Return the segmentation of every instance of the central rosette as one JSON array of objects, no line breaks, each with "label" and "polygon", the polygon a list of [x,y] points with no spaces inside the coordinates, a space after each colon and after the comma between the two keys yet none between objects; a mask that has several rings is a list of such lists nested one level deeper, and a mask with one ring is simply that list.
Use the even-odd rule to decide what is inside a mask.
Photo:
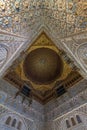
[{"label": "central rosette", "polygon": [[36,49],[30,52],[26,57],[24,63],[24,70],[26,77],[33,81],[34,82],[38,84],[48,84],[55,80],[57,78],[61,76],[61,74],[63,67],[62,61],[60,57],[54,50],[47,48],[40,48]]}]

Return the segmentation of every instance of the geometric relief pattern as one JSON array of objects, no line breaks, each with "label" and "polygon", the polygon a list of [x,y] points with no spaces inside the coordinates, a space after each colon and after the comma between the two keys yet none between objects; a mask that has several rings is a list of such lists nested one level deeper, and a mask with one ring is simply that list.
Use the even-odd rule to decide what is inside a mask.
[{"label": "geometric relief pattern", "polygon": [[54,29],[58,36],[59,33],[59,36],[66,36],[71,34],[80,32],[85,31],[87,30],[87,8],[87,4],[85,0],[51,0],[50,2],[47,0],[25,0],[11,0],[5,1],[7,0],[1,0],[0,7],[0,28],[7,31],[22,35],[27,35],[27,32],[34,30],[35,30],[35,27],[41,24],[42,25],[43,23],[47,25],[52,30]]},{"label": "geometric relief pattern", "polygon": [[84,45],[84,42],[86,45],[87,39],[87,33],[85,32],[86,33],[81,33],[73,36],[73,35],[67,38],[61,39],[61,42],[64,42],[65,45],[67,45],[67,47],[71,50],[69,51],[73,51],[72,52],[76,57],[77,55],[77,48],[78,50],[79,46]]},{"label": "geometric relief pattern", "polygon": [[[83,76],[86,77],[87,70],[86,72],[87,66],[87,55],[86,57],[87,53],[86,55],[87,51],[87,33],[85,32],[86,33],[81,33],[77,35],[71,36],[67,38],[62,39],[61,41],[66,49],[65,50],[69,56],[69,52],[67,52],[67,48],[68,48],[72,56],[71,55],[72,58],[78,66],[80,68],[81,68],[80,72],[81,72]],[[84,70],[82,73],[81,71],[83,67],[83,71]]]},{"label": "geometric relief pattern", "polygon": [[[41,12],[40,9],[38,12],[38,8],[39,9],[41,8],[39,7],[41,2],[37,0],[36,2],[33,0],[7,0],[9,1],[5,0],[1,0],[0,5],[0,27],[2,30],[6,30],[6,31],[21,35],[25,35],[28,31],[29,33],[29,30],[33,30],[33,27],[35,27],[39,24]],[[38,20],[39,18],[39,22]]]},{"label": "geometric relief pattern", "polygon": [[57,128],[60,130],[86,130],[87,128],[87,124],[86,126],[87,122],[87,113],[86,115],[87,109],[87,105],[83,106],[85,107],[80,107],[80,108],[68,114],[67,114],[64,116],[60,118],[55,120],[54,123],[55,130]]},{"label": "geometric relief pattern", "polygon": [[85,44],[80,45],[77,51],[77,54],[79,59],[83,64],[83,65],[87,70],[87,43],[83,43]]},{"label": "geometric relief pattern", "polygon": [[[27,106],[28,103],[26,101],[22,104],[20,99],[22,98],[20,96],[19,99],[20,97],[19,101],[17,97],[16,101],[15,99],[12,99],[14,98],[9,96],[5,97],[7,96],[2,93],[4,92],[1,92],[0,95],[1,99],[0,97],[0,103],[4,105],[10,109],[15,110],[13,111],[17,111],[16,112],[21,114],[27,118],[31,119],[32,121],[37,120],[39,123],[39,121],[42,122],[44,121],[44,118],[43,111],[40,110],[41,108],[40,106],[42,105],[38,105],[38,103],[35,103],[33,100],[34,104],[33,102],[32,105],[29,109],[29,106]],[[39,107],[40,108],[38,111],[35,107]],[[35,104],[37,105],[35,106],[34,106]],[[3,110],[4,112],[4,109]]]},{"label": "geometric relief pattern", "polygon": [[23,45],[23,42],[24,44],[26,39],[22,38],[12,35],[8,35],[7,32],[5,35],[4,32],[1,32],[0,35],[0,69],[3,67],[6,62],[8,62],[9,59],[10,61],[10,57],[11,59],[14,54],[16,50],[17,51],[20,47],[21,46]]},{"label": "geometric relief pattern", "polygon": [[[87,87],[86,83],[87,85],[87,80],[84,80],[78,84],[77,85],[73,87],[73,90],[71,87],[71,91],[69,88],[69,92],[72,93],[74,93],[74,97],[70,98],[67,94],[64,95],[58,99],[50,102],[45,105],[45,116],[47,121],[56,120],[54,119],[59,118],[61,117],[67,113],[73,110],[74,109],[75,109],[83,104],[87,103]],[[75,93],[78,89],[80,93],[75,94]],[[84,87],[84,88],[82,91],[81,88],[82,88]]]},{"label": "geometric relief pattern", "polygon": [[[0,113],[1,111],[0,116],[0,129],[3,130],[29,130],[27,129],[32,130],[32,125],[34,123],[29,120],[23,117],[18,114],[16,114],[16,113],[11,111],[6,108],[4,108],[1,104],[0,107]],[[3,111],[1,112],[2,109],[4,109],[4,114]]]},{"label": "geometric relief pattern", "polygon": [[87,29],[87,18],[86,20],[87,16],[87,4],[85,0],[52,0],[49,2],[46,0],[45,0],[43,10],[44,21],[45,23],[54,34],[58,37],[69,36],[67,35],[75,34],[79,32],[86,31]]},{"label": "geometric relief pattern", "polygon": [[44,130],[41,128],[44,128],[44,123],[43,122],[33,121],[29,118],[31,117],[28,118],[24,117],[21,112],[21,115],[14,111],[6,108],[4,105],[3,107],[0,103],[0,130],[42,130],[40,129]]},{"label": "geometric relief pattern", "polygon": [[[15,99],[14,100],[15,95],[18,91],[18,89],[17,89],[11,85],[9,83],[2,80],[0,80],[0,103],[12,110],[16,111],[16,112],[21,114],[27,118],[30,118],[32,120],[42,121],[41,122],[44,120],[43,105],[42,105],[36,101],[34,100],[33,99],[32,103],[30,107],[28,105],[29,103],[27,99],[22,103],[22,96],[19,96]],[[4,109],[3,110],[4,112]]]},{"label": "geometric relief pattern", "polygon": [[[86,0],[50,0],[50,2],[47,0],[5,0],[1,0],[0,3],[0,30],[4,30],[3,31],[8,33],[15,34],[16,36],[10,38],[8,35],[8,41],[3,40],[2,42],[2,38],[7,37],[5,34],[0,34],[0,43],[7,44],[8,42],[8,44],[11,48],[9,52],[11,52],[10,54],[12,55],[14,51],[14,49],[16,50],[19,46],[21,44],[26,42],[26,39],[18,39],[17,35],[25,37],[29,38],[30,37],[37,33],[37,29],[43,26],[47,28],[49,32],[53,34],[56,38],[66,37],[72,34],[76,34],[82,32],[87,31],[87,4]],[[7,55],[6,48],[0,49],[1,53],[2,51],[2,49],[6,56]],[[2,59],[0,59],[0,67],[1,67],[6,59],[6,57],[4,57],[4,59],[2,63],[1,62]]]},{"label": "geometric relief pattern", "polygon": [[69,35],[72,33],[75,33],[76,32],[76,28],[81,28],[79,27],[78,27],[74,24],[76,24],[76,21],[75,21],[79,15],[77,16],[75,16],[75,13],[76,9],[75,9],[73,1],[64,0],[60,1],[62,0],[55,0],[57,1],[52,1],[48,3],[47,0],[45,5],[46,7],[46,8],[44,12],[44,17],[46,17],[45,20],[46,24],[50,29],[51,30],[59,37],[61,37]]},{"label": "geometric relief pattern", "polygon": [[0,44],[0,68],[2,66],[5,61],[6,61],[7,57],[8,53],[7,55],[8,52],[6,48],[3,44]]}]

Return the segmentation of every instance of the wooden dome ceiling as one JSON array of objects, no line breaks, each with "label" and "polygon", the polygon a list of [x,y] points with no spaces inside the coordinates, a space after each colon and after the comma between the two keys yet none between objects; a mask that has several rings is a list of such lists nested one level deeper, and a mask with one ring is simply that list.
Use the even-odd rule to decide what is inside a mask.
[{"label": "wooden dome ceiling", "polygon": [[53,81],[57,78],[60,77],[63,67],[62,61],[60,57],[54,50],[47,48],[40,48],[36,49],[30,52],[25,59],[24,64],[24,71],[27,77],[36,83],[41,84],[47,84]]}]

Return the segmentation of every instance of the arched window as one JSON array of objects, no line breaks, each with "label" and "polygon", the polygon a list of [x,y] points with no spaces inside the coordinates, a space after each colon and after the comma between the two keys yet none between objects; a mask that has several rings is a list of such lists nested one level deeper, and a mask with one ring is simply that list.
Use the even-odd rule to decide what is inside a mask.
[{"label": "arched window", "polygon": [[14,127],[15,127],[16,123],[16,119],[14,119],[11,126]]},{"label": "arched window", "polygon": [[73,126],[77,124],[76,123],[74,119],[75,118],[71,118],[71,121]]},{"label": "arched window", "polygon": [[22,124],[19,120],[17,128],[19,130],[21,130]]},{"label": "arched window", "polygon": [[71,126],[68,119],[67,121],[66,119],[66,124],[67,128],[70,128]]},{"label": "arched window", "polygon": [[9,116],[6,121],[5,124],[10,125],[11,119],[11,117]]},{"label": "arched window", "polygon": [[76,120],[77,118],[78,123],[82,123],[82,121],[79,115],[76,115]]}]

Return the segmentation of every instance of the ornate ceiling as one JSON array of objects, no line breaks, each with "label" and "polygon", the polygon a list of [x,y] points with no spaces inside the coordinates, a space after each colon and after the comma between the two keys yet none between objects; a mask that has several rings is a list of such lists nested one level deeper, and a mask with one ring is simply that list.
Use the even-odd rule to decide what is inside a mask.
[{"label": "ornate ceiling", "polygon": [[45,24],[51,30],[53,30],[54,29],[58,36],[59,37],[64,37],[68,35],[70,35],[74,33],[78,33],[87,30],[87,2],[84,0],[50,0],[50,2],[49,2],[46,0],[8,0],[1,0],[0,5],[0,28],[2,29],[19,35],[28,36],[30,31],[33,30],[35,31],[35,28],[41,25]]},{"label": "ornate ceiling", "polygon": [[34,50],[29,53],[25,59],[23,67],[24,69],[24,71],[27,77],[38,84],[46,84],[50,83],[61,75],[63,67],[62,61],[61,59],[56,52],[51,49],[42,47],[43,48],[39,48]]},{"label": "ornate ceiling", "polygon": [[23,87],[24,84],[26,84],[31,88],[33,97],[34,98],[42,103],[46,103],[48,101],[52,99],[56,96],[56,89],[60,87],[59,86],[63,85],[64,86],[66,90],[73,85],[82,79],[81,75],[77,72],[74,65],[73,64],[63,51],[57,48],[57,47],[53,42],[46,34],[47,33],[42,32],[38,37],[31,45],[32,46],[28,47],[26,51],[22,53],[22,54],[19,58],[15,60],[13,64],[8,70],[4,78],[5,79],[16,87],[20,89],[19,90]]},{"label": "ornate ceiling", "polygon": [[86,78],[87,78],[87,49],[83,49],[83,48],[87,48],[87,1],[85,0],[50,0],[50,2],[47,0],[1,0],[0,3],[0,55],[0,75],[2,75],[11,64],[19,55],[19,54],[31,44],[42,31],[45,31],[49,36],[55,43],[59,48],[64,50],[69,56],[73,61],[75,65],[79,68],[79,72]]}]

